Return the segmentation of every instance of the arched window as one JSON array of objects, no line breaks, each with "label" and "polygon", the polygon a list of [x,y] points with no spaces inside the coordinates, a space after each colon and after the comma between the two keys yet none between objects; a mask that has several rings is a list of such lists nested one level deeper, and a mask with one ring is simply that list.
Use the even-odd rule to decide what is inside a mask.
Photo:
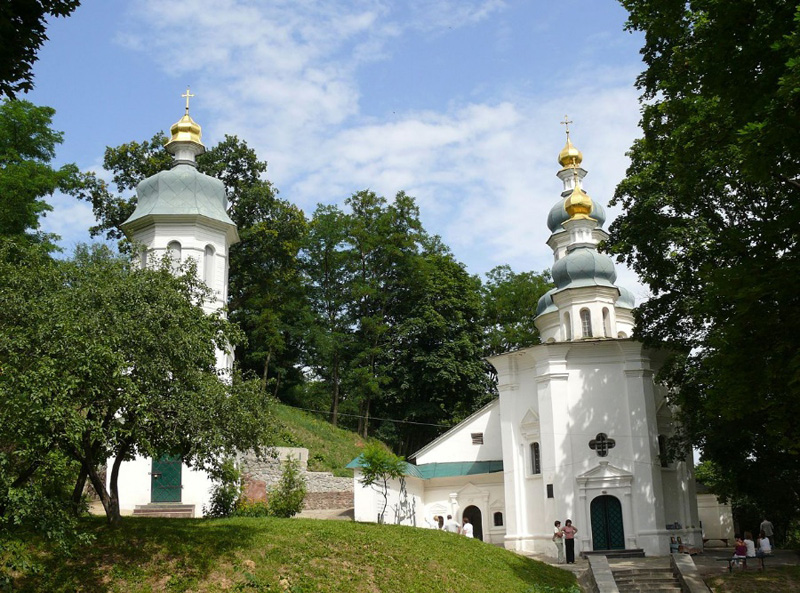
[{"label": "arched window", "polygon": [[215,263],[215,251],[213,246],[208,245],[205,247],[204,262],[204,276],[203,278],[206,285],[213,288]]},{"label": "arched window", "polygon": [[501,512],[496,512],[493,514],[494,526],[502,526],[503,524],[503,513]]},{"label": "arched window", "polygon": [[590,310],[585,308],[580,310],[580,315],[582,330],[582,335],[584,338],[588,338],[592,337],[592,332],[591,315]]},{"label": "arched window", "polygon": [[660,461],[662,467],[669,467],[669,458],[666,438],[664,434],[659,434],[657,442],[658,442],[659,455]]},{"label": "arched window", "polygon": [[565,336],[567,341],[572,340],[572,331],[570,315],[567,311],[564,315],[565,331]]},{"label": "arched window", "polygon": [[611,327],[610,316],[608,308],[603,308],[603,319],[604,337],[611,337]]},{"label": "arched window", "polygon": [[535,442],[530,444],[531,460],[531,471],[532,475],[536,475],[541,474],[540,446],[538,442]]},{"label": "arched window", "polygon": [[167,246],[167,251],[169,255],[171,261],[173,270],[178,270],[180,266],[181,260],[181,244],[177,241],[171,241]]}]

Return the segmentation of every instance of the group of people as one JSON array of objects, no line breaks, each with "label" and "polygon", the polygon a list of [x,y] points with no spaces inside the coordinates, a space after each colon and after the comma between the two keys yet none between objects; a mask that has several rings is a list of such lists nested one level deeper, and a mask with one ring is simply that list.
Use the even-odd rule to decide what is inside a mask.
[{"label": "group of people", "polygon": [[433,515],[433,523],[428,523],[431,528],[464,535],[469,538],[474,538],[474,529],[468,517],[463,517],[463,525],[459,524],[452,516],[448,514],[445,520],[441,515]]},{"label": "group of people", "polygon": [[561,526],[561,522],[557,520],[554,523],[554,529],[553,540],[557,549],[557,561],[559,564],[575,562],[574,545],[574,537],[578,530],[573,525],[571,520],[567,519],[563,527]]},{"label": "group of people", "polygon": [[762,570],[764,566],[764,559],[772,554],[774,546],[774,527],[770,521],[765,518],[760,525],[760,530],[758,539],[754,542],[751,531],[745,531],[744,537],[737,535],[734,553],[728,564],[729,570],[731,570],[735,564],[742,564],[743,568],[747,568],[747,559],[752,558],[756,558],[760,560]]}]

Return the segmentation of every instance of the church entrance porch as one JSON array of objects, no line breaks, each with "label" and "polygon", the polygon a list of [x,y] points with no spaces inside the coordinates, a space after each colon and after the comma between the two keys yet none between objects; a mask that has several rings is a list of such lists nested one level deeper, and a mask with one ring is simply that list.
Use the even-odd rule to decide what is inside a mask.
[{"label": "church entrance porch", "polygon": [[182,461],[180,457],[174,456],[165,456],[158,459],[152,459],[151,484],[151,502],[155,503],[172,502],[181,502],[182,486],[181,480],[182,466]]},{"label": "church entrance porch", "polygon": [[482,516],[480,509],[476,506],[472,505],[465,508],[462,514],[462,518],[468,518],[474,529],[473,534],[474,538],[483,541]]},{"label": "church entrance porch", "polygon": [[625,548],[624,531],[621,503],[615,496],[603,495],[592,500],[590,510],[593,550],[616,550]]}]

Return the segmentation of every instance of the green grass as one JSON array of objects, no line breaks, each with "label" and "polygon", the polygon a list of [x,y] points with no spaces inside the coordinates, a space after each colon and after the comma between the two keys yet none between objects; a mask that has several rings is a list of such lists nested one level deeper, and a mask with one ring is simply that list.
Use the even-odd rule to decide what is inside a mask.
[{"label": "green grass", "polygon": [[277,403],[274,412],[281,426],[276,445],[290,447],[306,447],[309,451],[309,471],[328,471],[337,476],[352,477],[352,471],[344,467],[359,455],[365,444],[374,439],[363,439],[355,433],[334,426],[318,416]]},{"label": "green grass", "polygon": [[167,592],[265,591],[295,593],[316,592],[454,592],[533,593],[577,590],[573,574],[476,540],[438,531],[401,526],[304,519],[277,519],[177,520],[127,517],[118,530],[108,530],[98,518],[86,524],[98,535],[93,545],[68,559],[41,553],[43,571],[17,581],[15,591],[144,593]]},{"label": "green grass", "polygon": [[755,570],[742,571],[737,570],[727,574],[708,578],[706,582],[714,593],[800,593],[800,566],[780,566],[772,567],[768,565],[765,571]]}]

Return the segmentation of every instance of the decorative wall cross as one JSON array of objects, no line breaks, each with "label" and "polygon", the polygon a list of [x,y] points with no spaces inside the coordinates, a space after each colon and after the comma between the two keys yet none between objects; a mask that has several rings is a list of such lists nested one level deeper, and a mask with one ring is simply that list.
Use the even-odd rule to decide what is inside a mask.
[{"label": "decorative wall cross", "polygon": [[181,97],[186,98],[186,113],[188,116],[189,110],[189,102],[190,98],[195,96],[196,95],[190,93],[190,89],[187,85],[187,89],[186,93],[181,95]]},{"label": "decorative wall cross", "polygon": [[607,456],[609,450],[615,446],[615,439],[609,439],[605,433],[598,433],[595,439],[592,439],[589,443],[589,447],[597,452],[598,456],[603,457]]}]

